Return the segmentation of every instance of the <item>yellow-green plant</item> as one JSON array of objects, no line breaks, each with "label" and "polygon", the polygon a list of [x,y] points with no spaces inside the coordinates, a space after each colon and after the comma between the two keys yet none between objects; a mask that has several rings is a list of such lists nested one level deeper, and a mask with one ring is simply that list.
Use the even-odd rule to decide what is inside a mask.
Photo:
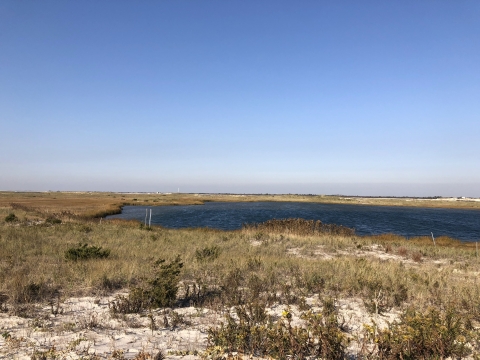
[{"label": "yellow-green plant", "polygon": [[378,329],[376,325],[370,326],[365,326],[365,335],[374,345],[373,349],[367,352],[367,357],[379,359],[443,359],[449,357],[460,359],[472,353],[472,347],[478,339],[478,334],[474,330],[468,316],[459,312],[452,307],[448,307],[444,312],[432,307],[423,313],[410,307],[403,313],[399,321],[391,324],[385,329]]},{"label": "yellow-green plant", "polygon": [[206,353],[210,354],[221,349],[225,352],[239,352],[256,356],[280,359],[286,359],[292,357],[299,359],[315,358],[330,359],[334,360],[347,358],[345,350],[348,343],[347,336],[341,331],[337,312],[333,309],[327,307],[324,312],[317,313],[309,311],[300,315],[305,322],[305,326],[292,326],[292,315],[289,307],[284,310],[281,318],[276,320],[265,314],[265,304],[257,302],[235,307],[238,320],[233,317],[228,312],[225,318],[225,322],[216,328],[210,328]]}]

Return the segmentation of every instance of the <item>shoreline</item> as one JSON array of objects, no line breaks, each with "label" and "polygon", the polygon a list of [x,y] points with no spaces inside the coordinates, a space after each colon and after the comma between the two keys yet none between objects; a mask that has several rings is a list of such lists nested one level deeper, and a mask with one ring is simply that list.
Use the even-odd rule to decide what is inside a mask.
[{"label": "shoreline", "polygon": [[231,194],[177,193],[126,193],[104,192],[24,192],[0,191],[0,207],[9,207],[14,206],[38,212],[56,214],[68,212],[72,216],[88,219],[98,218],[121,213],[123,206],[203,205],[207,202],[301,202],[331,204],[341,204],[379,206],[434,208],[480,210],[480,199],[474,198],[452,198],[386,197],[370,197],[335,195],[315,195],[269,194]]}]

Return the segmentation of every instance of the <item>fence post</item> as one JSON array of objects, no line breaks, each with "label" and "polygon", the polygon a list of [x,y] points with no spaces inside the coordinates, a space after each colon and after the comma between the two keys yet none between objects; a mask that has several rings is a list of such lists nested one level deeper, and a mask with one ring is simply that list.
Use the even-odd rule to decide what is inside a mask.
[{"label": "fence post", "polygon": [[432,231],[431,233],[432,238],[435,248],[436,246],[436,244],[435,239]]}]

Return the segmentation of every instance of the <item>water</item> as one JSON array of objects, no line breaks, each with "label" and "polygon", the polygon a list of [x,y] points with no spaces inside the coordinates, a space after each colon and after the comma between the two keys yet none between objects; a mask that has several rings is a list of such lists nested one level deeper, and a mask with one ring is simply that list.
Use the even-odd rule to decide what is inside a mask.
[{"label": "water", "polygon": [[[211,202],[204,205],[146,207],[152,211],[152,225],[160,225],[170,228],[207,227],[228,230],[240,229],[243,223],[259,223],[270,219],[299,218],[311,220],[320,220],[325,223],[333,223],[354,228],[359,235],[369,235],[387,233],[394,233],[408,237],[428,235],[433,232],[436,237],[445,235],[465,241],[480,241],[480,211],[476,210],[401,207],[371,206],[286,202],[273,202],[233,203]],[[146,208],[141,206],[125,206],[121,214],[110,216],[108,218],[135,219],[144,222],[145,218]]]}]

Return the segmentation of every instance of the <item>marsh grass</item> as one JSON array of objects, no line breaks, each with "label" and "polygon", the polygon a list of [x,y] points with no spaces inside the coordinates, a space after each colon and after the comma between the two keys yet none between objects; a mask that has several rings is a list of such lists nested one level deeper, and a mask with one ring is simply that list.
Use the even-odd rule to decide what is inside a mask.
[{"label": "marsh grass", "polygon": [[296,218],[291,218],[289,219],[274,219],[266,221],[262,223],[252,224],[244,224],[242,229],[249,231],[255,231],[259,233],[270,233],[291,234],[307,236],[309,235],[328,234],[346,236],[352,236],[355,234],[355,230],[344,226],[333,224],[325,224],[320,221],[308,220]]}]

